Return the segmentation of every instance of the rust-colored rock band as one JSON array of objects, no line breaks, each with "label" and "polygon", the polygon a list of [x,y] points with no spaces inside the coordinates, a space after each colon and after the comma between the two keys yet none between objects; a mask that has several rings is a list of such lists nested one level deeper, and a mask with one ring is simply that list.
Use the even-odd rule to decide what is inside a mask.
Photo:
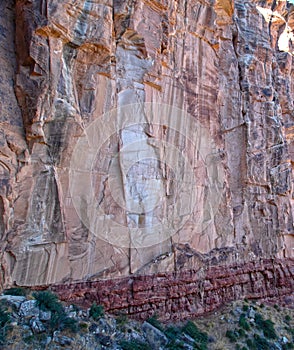
[{"label": "rust-colored rock band", "polygon": [[[265,259],[267,260],[252,261],[245,264],[238,264],[226,266],[211,266],[205,271],[183,270],[173,273],[162,273],[154,275],[134,276],[126,278],[54,285],[50,287],[62,300],[76,303],[82,306],[89,306],[93,301],[103,305],[106,311],[114,313],[124,312],[133,318],[144,319],[156,312],[162,320],[175,320],[197,316],[214,310],[226,302],[242,298],[255,299],[277,298],[286,302],[291,302],[291,296],[294,290],[294,259]],[[43,289],[46,286],[38,286]]]}]

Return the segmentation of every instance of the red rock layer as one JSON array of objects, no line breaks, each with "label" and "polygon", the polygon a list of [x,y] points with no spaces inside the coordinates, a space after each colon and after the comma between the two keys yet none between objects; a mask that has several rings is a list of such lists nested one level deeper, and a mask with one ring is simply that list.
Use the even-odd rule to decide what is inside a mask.
[{"label": "red rock layer", "polygon": [[289,300],[294,290],[294,259],[268,260],[252,261],[244,264],[225,266],[212,266],[204,270],[182,270],[172,273],[162,273],[154,275],[134,276],[127,278],[90,282],[75,283],[60,285],[54,285],[50,288],[59,295],[62,300],[74,302],[83,306],[88,306],[95,302],[103,305],[106,311],[113,313],[123,312],[135,318],[144,319],[156,312],[162,320],[175,320],[197,316],[214,310],[229,301],[242,298],[255,299],[282,299],[288,296]]}]

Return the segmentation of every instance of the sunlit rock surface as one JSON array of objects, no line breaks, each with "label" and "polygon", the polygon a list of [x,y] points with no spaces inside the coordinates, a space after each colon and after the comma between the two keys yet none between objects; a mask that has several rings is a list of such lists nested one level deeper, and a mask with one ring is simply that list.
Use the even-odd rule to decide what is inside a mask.
[{"label": "sunlit rock surface", "polygon": [[[0,167],[1,171],[0,205],[1,259],[1,285],[40,285],[124,277],[134,274],[170,273],[182,269],[201,269],[213,265],[226,265],[258,260],[262,258],[293,258],[294,239],[293,230],[293,185],[294,137],[292,48],[294,7],[284,1],[273,1],[215,0],[170,1],[65,0],[7,1],[1,3],[0,33],[1,139]],[[134,103],[140,105],[150,102],[171,105],[188,113],[206,132],[214,146],[216,167],[204,167],[195,148],[186,140],[185,123],[174,131],[159,127],[136,125],[114,134],[98,149],[93,167],[94,171],[93,192],[106,217],[110,217],[125,228],[147,228],[160,221],[176,208],[174,174],[187,174],[181,162],[173,169],[167,166],[165,149],[158,146],[148,153],[151,157],[144,161],[133,156],[128,146],[135,142],[135,148],[152,144],[154,139],[167,141],[188,158],[197,178],[198,194],[196,205],[183,225],[166,239],[154,245],[140,246],[116,245],[92,231],[77,213],[70,189],[70,172],[71,158],[77,142],[88,128],[105,113]],[[222,193],[216,209],[205,203],[211,194],[210,181],[220,175]],[[140,213],[133,213],[128,204],[133,200],[140,205]],[[87,216],[89,212],[87,190],[81,202]],[[120,167],[130,163],[128,177],[121,176]],[[117,188],[113,194],[109,174],[115,174]],[[121,192],[126,207],[113,197]],[[159,192],[163,205],[154,208]],[[124,146],[127,151],[117,159],[116,155]],[[124,120],[118,111],[117,125]],[[197,134],[192,143],[197,144]]]}]

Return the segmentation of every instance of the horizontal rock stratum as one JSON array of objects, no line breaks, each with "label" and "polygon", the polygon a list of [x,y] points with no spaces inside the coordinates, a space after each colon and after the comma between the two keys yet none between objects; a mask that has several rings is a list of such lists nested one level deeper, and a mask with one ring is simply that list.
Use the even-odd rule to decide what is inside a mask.
[{"label": "horizontal rock stratum", "polygon": [[[204,270],[181,270],[171,273],[163,273],[144,276],[131,276],[127,278],[114,279],[106,281],[84,282],[51,286],[51,288],[62,300],[74,302],[82,306],[90,306],[94,302],[102,304],[109,313],[126,314],[136,318],[146,319],[155,313],[163,320],[169,321],[190,318],[213,311],[225,303],[233,300],[245,298],[251,299],[274,300],[288,307],[293,307],[294,272],[292,259],[274,260],[262,260],[243,264],[226,266],[213,266]],[[37,289],[43,289],[40,285]]]},{"label": "horizontal rock stratum", "polygon": [[[100,294],[122,285],[121,298],[131,293],[127,281],[145,280],[158,299],[154,305],[162,308],[164,314],[172,314],[177,307],[166,302],[184,283],[184,288],[175,304],[186,305],[189,299],[189,284],[182,275],[197,274],[197,284],[215,283],[202,271],[226,271],[211,302],[208,296],[192,304],[192,314],[210,310],[224,301],[254,293],[261,297],[274,297],[293,293],[293,284],[287,278],[293,278],[294,239],[293,222],[293,164],[294,160],[293,53],[294,6],[288,1],[226,0],[126,0],[35,0],[8,0],[0,4],[0,92],[0,129],[1,133],[0,180],[1,286],[51,286],[59,292],[69,287],[66,298],[77,298],[77,291],[91,300],[101,300],[110,311],[120,307],[116,300],[104,300]],[[143,315],[147,310],[135,305],[136,292],[124,307]],[[276,278],[277,269],[284,271],[283,284],[266,282]],[[165,278],[164,284],[175,283],[161,294],[157,278]],[[249,272],[230,276],[231,267],[236,266]],[[91,288],[97,285],[101,291],[95,297]],[[265,261],[264,270],[254,269]],[[278,269],[267,268],[270,260]],[[151,298],[146,288],[144,298]]]}]

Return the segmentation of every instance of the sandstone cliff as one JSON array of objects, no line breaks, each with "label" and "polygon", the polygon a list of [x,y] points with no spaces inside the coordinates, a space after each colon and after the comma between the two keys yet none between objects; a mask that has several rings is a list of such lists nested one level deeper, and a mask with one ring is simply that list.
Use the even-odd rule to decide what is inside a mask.
[{"label": "sandstone cliff", "polygon": [[[8,0],[0,4],[1,68],[1,151],[0,156],[1,178],[0,208],[1,258],[1,285],[43,285],[128,276],[132,274],[147,275],[163,272],[167,274],[190,269],[204,271],[210,266],[227,265],[264,259],[293,258],[294,239],[293,224],[293,186],[294,138],[292,46],[294,23],[294,7],[285,1],[203,0],[130,0],[126,1],[110,0],[34,0]],[[116,108],[123,110],[130,104],[141,105],[148,102],[166,104],[184,111],[203,128],[214,145],[206,153],[214,156],[203,165],[194,146],[189,143],[184,122],[168,134],[163,123],[156,130],[135,125],[131,131],[137,145],[148,144],[154,139],[167,140],[167,144],[154,147],[154,158],[145,162],[135,159],[127,180],[120,178],[120,165],[130,160],[128,148],[129,136],[120,131],[109,136],[97,150],[91,170],[95,169],[93,190],[97,203],[103,207],[104,216],[97,232],[93,231],[86,218],[91,210],[87,191],[79,174],[71,185],[71,162],[77,142],[95,121]],[[170,148],[174,151],[170,155],[185,153],[197,179],[197,196],[183,223],[171,234],[155,242],[135,246],[106,239],[104,222],[110,218],[127,230],[134,224],[139,231],[161,221],[177,205],[175,177],[185,180],[186,168],[180,163],[172,169],[165,157]],[[156,180],[155,190],[161,193],[162,206],[149,211],[148,206],[152,200],[146,184],[150,179],[150,168]],[[128,196],[139,196],[146,209],[134,214],[120,202],[119,194],[128,203]],[[76,187],[86,195],[80,201],[81,215],[72,197]],[[124,146],[128,154],[114,166],[113,160]],[[116,183],[114,192],[110,175],[113,170]],[[79,161],[86,162],[87,158],[84,153]],[[117,115],[118,124],[124,118]],[[139,178],[143,187],[137,188]],[[196,133],[193,142],[198,143]]]}]

